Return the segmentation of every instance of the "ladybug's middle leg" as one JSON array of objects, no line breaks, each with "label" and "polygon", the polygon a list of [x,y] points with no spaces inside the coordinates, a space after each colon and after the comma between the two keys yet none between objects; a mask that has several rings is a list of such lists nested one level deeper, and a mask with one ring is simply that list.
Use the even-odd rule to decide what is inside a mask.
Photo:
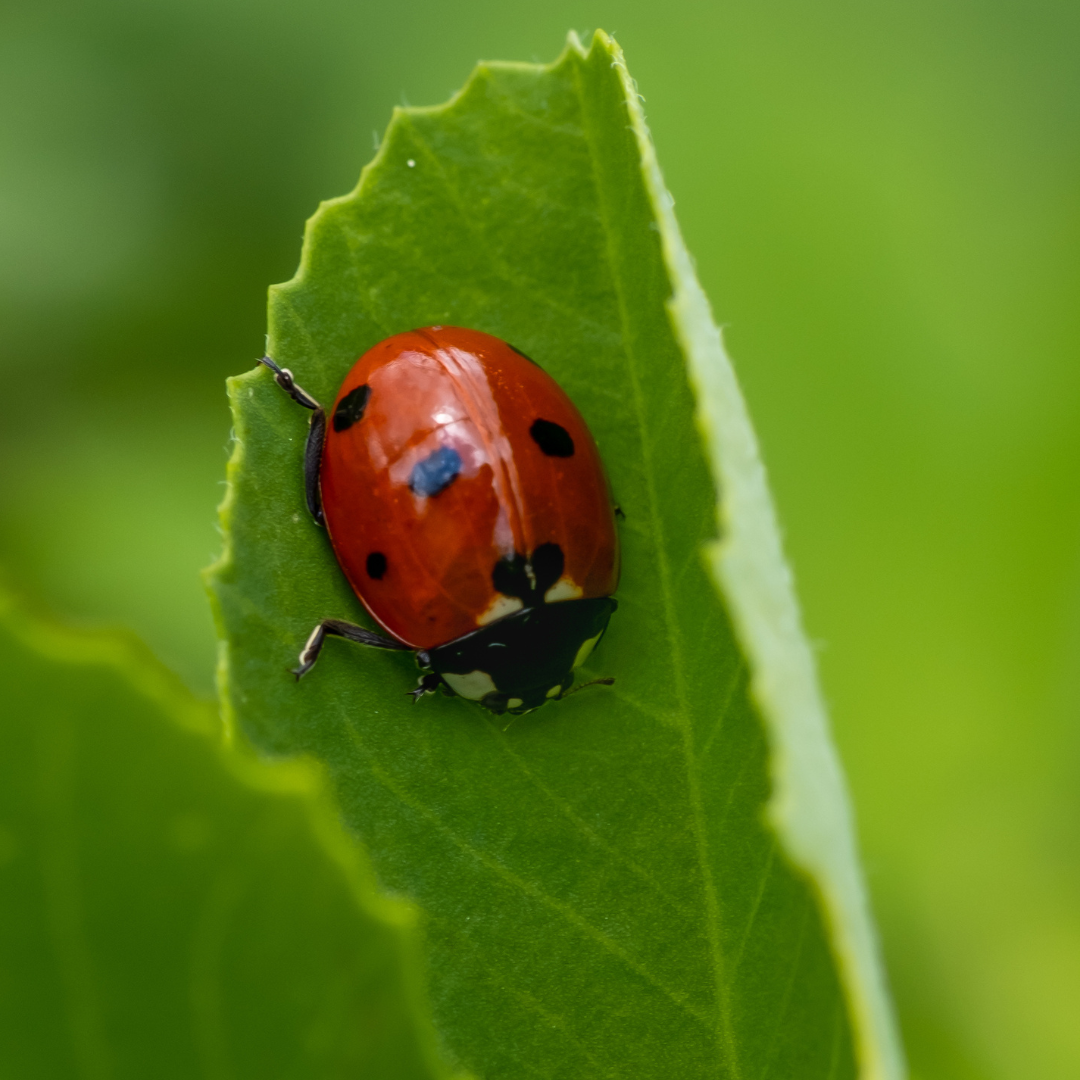
[{"label": "ladybug's middle leg", "polygon": [[295,402],[312,411],[305,448],[304,459],[305,492],[307,508],[317,524],[322,525],[324,521],[319,488],[319,472],[326,427],[325,413],[320,404],[298,385],[289,369],[278,366],[270,357],[265,356],[258,360],[273,372],[275,381]]},{"label": "ladybug's middle leg", "polygon": [[338,636],[371,647],[401,651],[411,651],[410,647],[400,642],[343,620],[327,619],[319,623],[312,632],[299,656],[299,666],[291,671],[298,681],[315,664],[327,636]]}]

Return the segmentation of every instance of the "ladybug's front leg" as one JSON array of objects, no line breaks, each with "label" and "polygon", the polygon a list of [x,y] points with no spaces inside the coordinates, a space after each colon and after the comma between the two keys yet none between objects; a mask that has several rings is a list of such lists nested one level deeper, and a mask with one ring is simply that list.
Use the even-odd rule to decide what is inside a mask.
[{"label": "ladybug's front leg", "polygon": [[438,674],[432,673],[428,673],[421,676],[418,682],[418,686],[414,690],[406,692],[406,696],[412,696],[414,704],[427,694],[433,693],[441,687],[452,695],[452,693]]},{"label": "ladybug's front leg", "polygon": [[343,620],[327,619],[319,623],[314,629],[300,654],[298,668],[291,670],[298,681],[315,664],[327,636],[338,636],[371,647],[400,651],[411,651],[410,647],[394,639],[384,636]]},{"label": "ladybug's front leg", "polygon": [[323,525],[323,516],[319,487],[319,472],[326,427],[325,412],[318,402],[297,385],[290,370],[279,367],[270,357],[264,356],[258,361],[273,371],[275,381],[295,402],[312,411],[305,448],[304,459],[305,492],[307,507],[317,524]]}]

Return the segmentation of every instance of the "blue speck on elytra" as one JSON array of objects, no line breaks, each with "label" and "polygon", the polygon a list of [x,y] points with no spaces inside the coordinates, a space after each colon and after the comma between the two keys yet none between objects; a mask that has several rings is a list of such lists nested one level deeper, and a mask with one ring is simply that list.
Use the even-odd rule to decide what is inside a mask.
[{"label": "blue speck on elytra", "polygon": [[441,447],[416,464],[411,471],[409,482],[410,489],[414,494],[424,497],[432,497],[437,495],[448,487],[458,475],[462,466],[462,460],[457,451],[450,447]]}]

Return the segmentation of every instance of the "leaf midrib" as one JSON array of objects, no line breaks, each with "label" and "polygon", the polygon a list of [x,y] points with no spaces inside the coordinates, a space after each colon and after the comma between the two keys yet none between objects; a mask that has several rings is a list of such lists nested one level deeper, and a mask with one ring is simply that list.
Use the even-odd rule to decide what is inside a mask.
[{"label": "leaf midrib", "polygon": [[611,216],[597,164],[595,137],[582,86],[583,62],[574,65],[574,81],[596,193],[605,245],[605,260],[617,302],[633,410],[641,447],[642,473],[649,503],[648,518],[657,559],[659,582],[676,698],[679,705],[676,721],[680,734],[690,800],[695,847],[707,908],[706,931],[710,949],[718,1014],[714,1036],[721,1056],[729,1066],[734,1080],[741,1078],[736,1050],[720,935],[719,903],[713,878],[705,825],[705,814],[693,745],[690,699],[681,658],[681,628],[675,615],[667,550],[659,513],[652,451],[648,438],[643,396],[638,375],[638,360],[633,348],[622,276],[616,270],[618,261],[612,247]]}]

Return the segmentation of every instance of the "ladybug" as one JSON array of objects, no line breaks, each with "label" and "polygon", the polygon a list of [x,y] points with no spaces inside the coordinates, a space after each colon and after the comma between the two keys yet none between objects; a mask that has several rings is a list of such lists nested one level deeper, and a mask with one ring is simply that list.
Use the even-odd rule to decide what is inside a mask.
[{"label": "ladybug", "polygon": [[486,332],[436,325],[390,336],[365,353],[347,374],[329,414],[268,356],[260,360],[294,401],[312,411],[304,458],[306,502],[316,522],[325,526],[340,567],[360,600],[385,635],[333,618],[316,626],[300,654],[297,680],[313,666],[328,634],[377,648],[414,651],[422,673],[413,700],[438,690],[478,702],[494,713],[525,713],[572,691],[573,673],[598,644],[615,609],[620,560],[614,508],[598,449],[581,415],[556,382],[525,354]]}]

